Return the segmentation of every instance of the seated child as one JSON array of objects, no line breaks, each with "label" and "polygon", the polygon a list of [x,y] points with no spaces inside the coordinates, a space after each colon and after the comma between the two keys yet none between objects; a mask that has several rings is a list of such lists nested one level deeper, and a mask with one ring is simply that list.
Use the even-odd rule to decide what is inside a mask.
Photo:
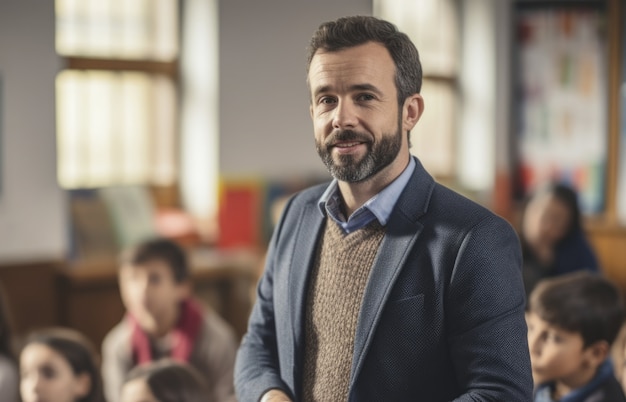
[{"label": "seated child", "polygon": [[107,400],[118,401],[125,376],[135,366],[166,358],[187,362],[200,372],[212,392],[208,401],[223,401],[234,400],[233,369],[237,346],[236,337],[231,327],[215,312],[195,301],[191,293],[190,272],[185,251],[176,243],[167,239],[158,238],[145,241],[122,254],[119,272],[119,284],[123,303],[127,311],[126,316],[108,333],[103,342],[103,358],[102,373]]},{"label": "seated child", "polygon": [[99,368],[99,363],[96,352],[91,343],[80,332],[67,328],[49,328],[32,333],[28,336],[20,354],[19,362],[21,375],[20,386],[21,397],[23,402],[58,401],[90,402],[104,402]]},{"label": "seated child", "polygon": [[598,260],[594,249],[588,240],[582,224],[581,211],[578,199],[578,194],[574,188],[560,183],[549,183],[544,187],[540,188],[530,197],[525,206],[523,212],[520,236],[523,254],[523,277],[527,296],[531,292],[535,285],[542,279],[580,270],[600,271]]},{"label": "seated child", "polygon": [[541,281],[531,293],[527,316],[529,345],[535,389],[535,402],[592,402],[626,402],[626,398],[614,374],[613,367],[609,357],[611,346],[620,330],[625,314],[622,298],[618,289],[611,281],[599,274],[586,271],[580,271]]},{"label": "seated child", "polygon": [[209,393],[206,384],[200,374],[190,365],[169,359],[165,359],[160,361],[136,367],[130,371],[122,388],[121,402],[143,402],[148,401],[171,402],[206,402],[209,398]]}]

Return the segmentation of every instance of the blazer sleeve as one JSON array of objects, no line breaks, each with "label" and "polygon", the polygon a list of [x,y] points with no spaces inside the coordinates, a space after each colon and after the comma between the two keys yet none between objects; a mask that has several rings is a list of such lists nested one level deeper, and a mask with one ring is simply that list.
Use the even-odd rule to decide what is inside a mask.
[{"label": "blazer sleeve", "polygon": [[448,288],[448,295],[445,300],[447,313],[446,324],[450,330],[448,340],[450,353],[453,359],[458,383],[464,387],[464,393],[455,401],[531,401],[533,387],[525,317],[525,295],[521,273],[521,254],[518,237],[508,222],[494,215],[490,215],[480,221],[466,233],[458,253]]},{"label": "blazer sleeve", "polygon": [[244,336],[238,350],[235,365],[235,389],[240,402],[259,401],[263,394],[272,389],[279,389],[291,396],[290,389],[281,378],[280,371],[276,330],[274,298],[274,282],[275,260],[277,252],[277,245],[284,222],[284,218],[291,205],[291,201],[289,201],[279,223],[274,231],[267,252],[264,272],[257,287],[256,301],[249,319],[247,332]]}]

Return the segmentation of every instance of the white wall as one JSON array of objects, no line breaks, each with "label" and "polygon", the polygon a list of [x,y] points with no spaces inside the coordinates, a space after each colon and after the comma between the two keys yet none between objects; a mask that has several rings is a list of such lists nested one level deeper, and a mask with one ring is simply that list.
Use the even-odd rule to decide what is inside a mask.
[{"label": "white wall", "polygon": [[3,89],[0,100],[0,178],[0,261],[32,260],[62,257],[67,246],[66,231],[66,205],[63,192],[58,188],[56,179],[54,97],[54,78],[61,64],[54,51],[54,1],[0,1],[0,77]]},{"label": "white wall", "polygon": [[262,0],[224,0],[219,2],[220,32],[220,167],[223,175],[255,177],[261,175],[279,178],[292,177],[296,175],[328,175],[315,150],[312,124],[310,119],[305,67],[306,48],[311,36],[320,23],[347,15],[372,15],[372,0]]}]

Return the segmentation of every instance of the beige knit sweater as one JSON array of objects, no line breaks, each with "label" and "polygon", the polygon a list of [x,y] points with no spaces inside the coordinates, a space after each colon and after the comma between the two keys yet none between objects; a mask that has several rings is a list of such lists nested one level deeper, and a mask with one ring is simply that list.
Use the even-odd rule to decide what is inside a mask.
[{"label": "beige knit sweater", "polygon": [[316,252],[316,259],[311,275],[306,308],[305,341],[305,357],[303,375],[303,391],[304,401],[347,401],[348,391],[352,361],[355,332],[364,291],[373,262],[384,235],[384,228],[375,220],[364,228],[346,235],[334,221],[329,220]]}]

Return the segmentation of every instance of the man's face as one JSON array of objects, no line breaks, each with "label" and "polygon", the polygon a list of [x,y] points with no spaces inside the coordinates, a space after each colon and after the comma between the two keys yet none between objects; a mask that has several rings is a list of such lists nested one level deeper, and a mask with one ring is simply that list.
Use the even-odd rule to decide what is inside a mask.
[{"label": "man's face", "polygon": [[143,330],[152,335],[159,335],[170,330],[169,326],[174,324],[178,316],[180,303],[187,295],[187,283],[177,283],[171,269],[163,260],[152,260],[139,265],[123,265],[120,271],[120,287],[122,299],[128,311],[136,318]]},{"label": "man's face", "polygon": [[546,322],[534,313],[530,312],[526,315],[528,327],[528,337],[533,377],[535,384],[545,383],[551,381],[557,381],[575,388],[584,384],[589,371],[595,372],[595,365],[590,363],[593,362],[591,349],[584,347],[584,340],[580,334],[567,331]]},{"label": "man's face", "polygon": [[313,121],[317,151],[332,175],[339,180],[347,182],[360,182],[371,178],[383,171],[395,175],[402,171],[408,161],[408,142],[405,132],[411,128],[403,124],[402,116],[403,111],[399,108],[395,83],[395,65],[386,48],[381,44],[370,42],[365,44],[335,52],[319,50],[312,59],[308,76],[312,99],[310,111]]}]

